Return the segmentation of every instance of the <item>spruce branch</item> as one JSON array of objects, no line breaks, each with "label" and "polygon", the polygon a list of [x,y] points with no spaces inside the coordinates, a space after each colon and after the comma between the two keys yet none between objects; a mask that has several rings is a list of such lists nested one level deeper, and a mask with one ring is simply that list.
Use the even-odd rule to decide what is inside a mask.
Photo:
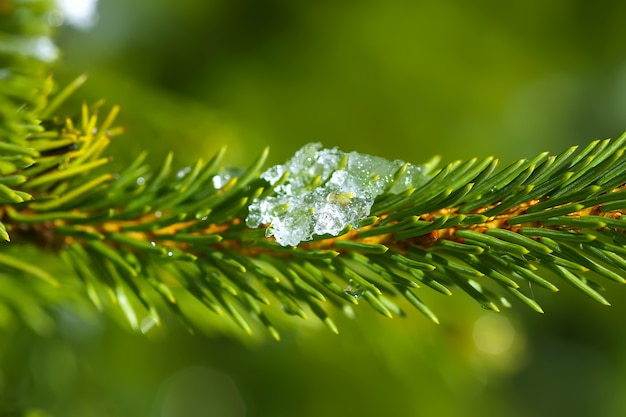
[{"label": "spruce branch", "polygon": [[[579,152],[574,146],[556,157],[545,154],[498,169],[498,159],[458,161],[437,169],[435,162],[423,165],[428,182],[395,194],[388,190],[377,198],[369,214],[355,228],[347,227],[339,234],[318,236],[295,247],[283,246],[265,234],[268,223],[257,229],[246,226],[249,205],[256,199],[271,195],[289,173],[273,186],[260,177],[268,150],[236,175],[223,176],[224,148],[207,161],[199,160],[194,166],[176,170],[170,154],[156,172],[144,164],[145,153],[120,173],[101,172],[111,158],[102,156],[111,139],[124,130],[112,126],[119,109],[115,105],[100,121],[101,103],[91,106],[83,105],[78,118],[50,119],[41,124],[47,129],[28,135],[25,146],[35,163],[10,174],[22,179],[6,186],[6,199],[1,208],[3,223],[13,242],[29,242],[59,254],[77,272],[89,297],[98,308],[121,308],[132,328],[139,328],[145,316],[159,324],[165,306],[190,327],[201,317],[190,317],[185,305],[192,296],[206,307],[205,314],[227,315],[246,332],[251,332],[255,323],[262,323],[276,339],[280,336],[266,311],[278,303],[287,314],[305,318],[312,313],[337,332],[329,307],[364,302],[386,317],[406,314],[394,299],[401,296],[433,322],[439,321],[418,295],[426,287],[448,296],[455,288],[465,292],[483,307],[495,311],[511,306],[508,298],[512,296],[536,311],[543,312],[536,300],[519,289],[522,282],[530,282],[551,292],[559,290],[553,280],[556,276],[606,306],[599,277],[622,283],[626,266],[623,212],[626,200],[624,184],[626,134],[615,141],[595,141]],[[0,265],[55,283],[63,280],[33,266],[0,256]],[[33,201],[17,201],[17,196],[32,195]],[[407,168],[404,164],[395,175],[396,181]]]},{"label": "spruce branch", "polygon": [[[403,299],[435,323],[439,320],[420,297],[422,291],[433,290],[446,296],[459,289],[493,312],[510,306],[509,296],[537,311],[544,312],[535,299],[519,289],[526,281],[551,292],[559,291],[553,279],[558,278],[600,303],[608,306],[600,279],[623,283],[626,266],[625,208],[626,134],[614,141],[595,141],[580,150],[575,146],[554,157],[546,153],[499,168],[497,158],[453,162],[440,168],[436,159],[421,165],[426,180],[392,192],[394,184],[402,178],[409,165],[398,166],[391,183],[376,199],[368,214],[338,233],[318,235],[295,246],[282,246],[271,234],[271,223],[253,229],[245,223],[252,203],[273,195],[292,173],[287,171],[271,184],[262,178],[267,149],[245,169],[224,172],[224,148],[207,161],[200,160],[193,166],[175,170],[171,154],[156,171],[145,164],[145,153],[119,173],[108,169],[107,145],[125,129],[114,126],[119,106],[106,110],[104,102],[83,105],[75,118],[54,117],[63,102],[86,80],[83,76],[48,100],[54,87],[45,61],[18,48],[26,40],[49,35],[50,27],[41,23],[48,8],[44,2],[12,3],[2,22],[0,94],[0,235],[7,248],[21,243],[61,257],[76,273],[83,291],[98,309],[120,310],[134,329],[146,323],[160,323],[163,312],[169,310],[191,329],[213,314],[227,316],[247,333],[261,323],[276,340],[280,334],[271,320],[274,305],[279,305],[286,314],[306,318],[312,314],[336,333],[331,308],[365,303],[384,316],[405,315],[397,299]],[[3,289],[0,293],[0,309],[9,310],[38,330],[50,327],[45,308],[61,301],[60,293],[75,291],[72,280],[61,274],[38,267],[8,252],[0,255]],[[356,192],[333,195],[336,205],[349,205]],[[321,177],[303,185],[313,190],[324,185]],[[373,165],[363,167],[372,175],[378,168]],[[371,175],[360,184],[381,180]],[[16,278],[19,274],[37,279],[24,281]],[[344,169],[345,160],[332,170]],[[26,19],[14,19],[18,11]]]}]

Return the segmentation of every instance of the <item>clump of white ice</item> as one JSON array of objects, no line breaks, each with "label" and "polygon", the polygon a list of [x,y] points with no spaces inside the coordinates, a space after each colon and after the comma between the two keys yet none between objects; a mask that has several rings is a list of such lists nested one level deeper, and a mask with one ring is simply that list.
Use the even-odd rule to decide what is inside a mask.
[{"label": "clump of white ice", "polygon": [[[376,197],[381,194],[392,184],[395,174],[405,163],[399,160],[390,161],[383,158],[354,152],[344,153],[337,148],[324,149],[320,143],[313,143],[303,146],[286,164],[273,166],[264,172],[261,177],[275,187],[273,194],[260,199],[255,199],[249,207],[249,214],[246,220],[248,226],[254,228],[267,223],[266,235],[275,237],[277,242],[284,246],[297,246],[300,242],[311,240],[314,235],[330,234],[336,236],[347,226],[356,227],[359,221],[368,216]],[[408,164],[406,171],[394,184],[390,191],[395,194],[425,183],[427,179],[420,166]],[[287,171],[288,175],[283,183],[276,185]]]}]

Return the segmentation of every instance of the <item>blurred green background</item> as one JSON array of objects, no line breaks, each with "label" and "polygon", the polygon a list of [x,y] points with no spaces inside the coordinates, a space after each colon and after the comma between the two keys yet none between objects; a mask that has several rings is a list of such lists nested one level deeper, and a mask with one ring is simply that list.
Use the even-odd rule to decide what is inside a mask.
[{"label": "blurred green background", "polygon": [[[350,1],[154,0],[149,2],[109,0],[99,5],[99,23],[87,33],[64,28],[58,40],[64,53],[54,72],[62,84],[86,71],[91,78],[75,97],[92,102],[103,97],[122,106],[121,122],[129,131],[111,147],[118,164],[125,164],[145,148],[154,167],[172,149],[180,166],[210,155],[225,143],[229,149],[227,159],[234,167],[248,164],[267,145],[271,145],[270,163],[282,162],[308,141],[418,163],[438,153],[444,162],[494,154],[505,162],[621,134],[626,128],[626,2],[573,0],[493,2],[483,1]],[[35,416],[227,416],[237,417],[286,416],[626,416],[626,336],[620,325],[626,311],[626,290],[607,284],[613,308],[602,307],[558,281],[561,293],[534,292],[547,314],[540,316],[515,303],[513,310],[494,317],[459,292],[448,298],[424,289],[421,295],[443,322],[434,326],[412,309],[407,319],[384,319],[363,305],[352,320],[337,311],[338,337],[314,321],[284,320],[281,343],[272,342],[259,328],[251,339],[224,324],[190,335],[175,323],[145,335],[133,334],[115,319],[84,310],[57,309],[57,330],[40,335],[26,328],[14,328],[0,345],[2,404],[17,404]]]}]

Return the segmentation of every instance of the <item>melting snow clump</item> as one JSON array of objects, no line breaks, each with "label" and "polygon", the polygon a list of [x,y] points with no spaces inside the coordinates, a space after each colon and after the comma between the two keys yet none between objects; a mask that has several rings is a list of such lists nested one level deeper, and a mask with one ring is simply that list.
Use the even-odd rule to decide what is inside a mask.
[{"label": "melting snow clump", "polygon": [[[275,186],[273,193],[263,198],[255,199],[249,207],[249,214],[246,220],[248,226],[254,228],[267,223],[266,236],[273,236],[280,245],[287,246],[297,246],[300,242],[311,240],[314,235],[329,234],[335,236],[348,226],[357,227],[359,221],[368,216],[376,197],[392,186],[390,192],[398,193],[425,183],[428,179],[420,166],[408,164],[407,168],[403,175],[394,183],[394,175],[405,163],[399,160],[390,161],[383,158],[354,152],[344,153],[337,148],[324,149],[320,143],[312,143],[304,146],[286,164],[273,166],[264,172],[260,177]],[[285,181],[276,185],[285,174],[288,173]]]}]

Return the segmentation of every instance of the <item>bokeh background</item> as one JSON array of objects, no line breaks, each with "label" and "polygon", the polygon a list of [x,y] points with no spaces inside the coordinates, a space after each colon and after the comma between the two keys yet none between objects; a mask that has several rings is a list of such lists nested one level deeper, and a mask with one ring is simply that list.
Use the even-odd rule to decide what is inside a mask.
[{"label": "bokeh background", "polygon": [[[626,3],[617,1],[535,0],[504,2],[447,0],[442,2],[350,0],[303,2],[280,0],[153,0],[149,2],[112,0],[100,3],[98,24],[87,32],[63,28],[58,39],[64,54],[54,70],[61,84],[86,71],[91,78],[75,97],[92,102],[103,97],[122,106],[121,122],[129,131],[111,147],[117,163],[123,165],[147,148],[151,165],[158,166],[166,152],[174,149],[179,166],[208,157],[222,145],[228,145],[227,161],[234,166],[247,165],[267,145],[271,146],[270,164],[282,162],[308,141],[418,163],[438,154],[446,161],[494,155],[506,162],[548,151],[557,153],[569,146],[620,135],[626,128]],[[518,304],[498,316],[487,312],[459,292],[448,298],[424,290],[421,296],[441,318],[437,327],[412,310],[406,319],[379,317],[365,305],[355,311],[356,319],[336,313],[340,334],[334,335],[317,322],[283,321],[281,343],[272,342],[260,328],[249,338],[217,320],[192,336],[175,323],[145,335],[133,334],[114,316],[102,316],[87,308],[58,308],[55,331],[36,332],[20,326],[5,333],[0,344],[2,403],[33,410],[30,416],[270,417],[365,416],[626,416],[626,335],[621,322],[626,313],[626,289],[607,284],[610,309],[597,304],[557,281],[562,292],[551,294],[530,288],[547,313],[541,316]]]}]

